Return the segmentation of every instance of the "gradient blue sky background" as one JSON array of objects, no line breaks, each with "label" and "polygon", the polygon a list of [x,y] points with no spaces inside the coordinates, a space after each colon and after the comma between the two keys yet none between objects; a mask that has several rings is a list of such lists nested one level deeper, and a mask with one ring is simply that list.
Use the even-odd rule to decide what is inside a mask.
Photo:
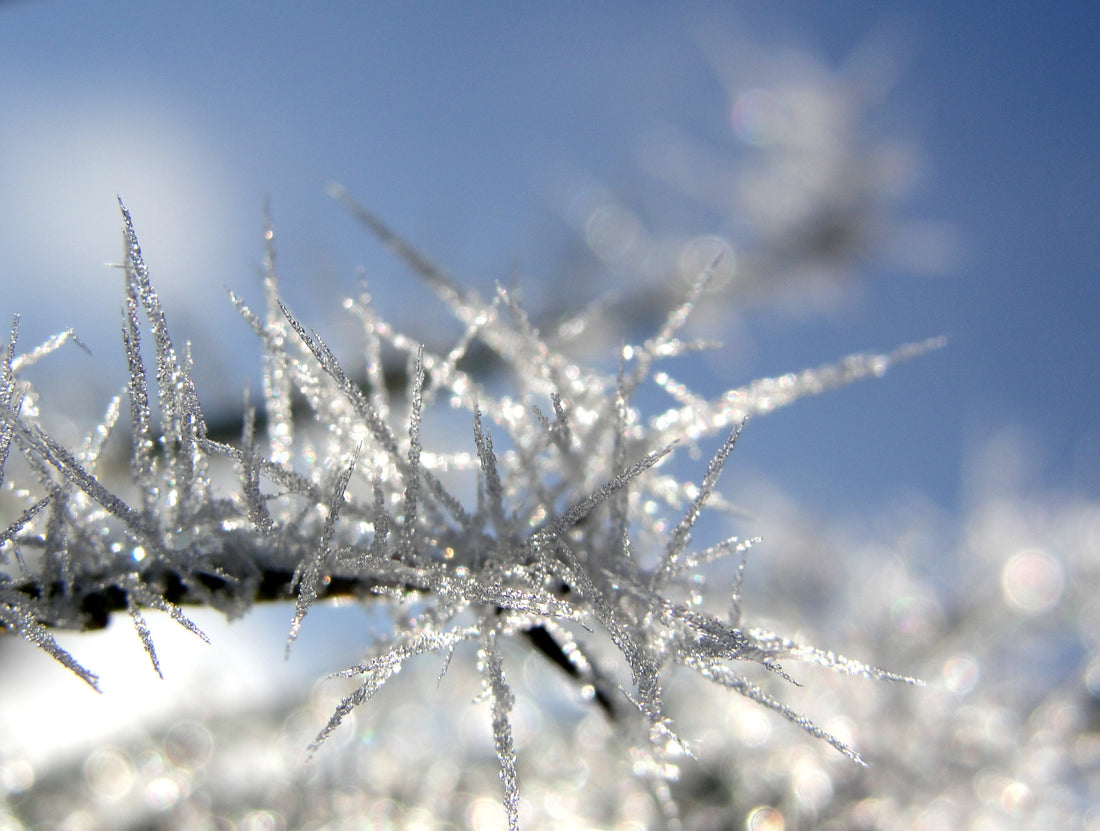
[{"label": "gradient blue sky background", "polygon": [[916,147],[914,187],[889,217],[934,232],[942,274],[912,274],[889,256],[864,265],[828,312],[747,311],[726,361],[698,383],[727,386],[941,333],[951,336],[950,348],[899,368],[890,375],[753,421],[726,476],[755,470],[822,511],[854,512],[913,491],[952,511],[966,500],[969,466],[997,436],[1018,435],[1028,449],[1024,486],[1100,493],[1100,337],[1097,333],[1100,191],[1100,13],[1090,4],[821,3],[609,4],[82,3],[52,1],[0,3],[0,316],[21,312],[24,347],[72,325],[95,357],[73,350],[52,364],[86,403],[88,378],[104,374],[87,416],[94,419],[125,374],[118,339],[119,279],[102,264],[120,259],[116,192],[126,199],[177,337],[194,339],[202,399],[229,407],[258,375],[258,348],[223,296],[222,283],[257,300],[262,200],[271,198],[284,291],[298,313],[322,332],[336,324],[339,298],[356,290],[356,266],[363,265],[382,312],[417,333],[443,316],[400,266],[323,194],[334,179],[460,279],[486,290],[519,267],[537,299],[557,272],[578,259],[579,242],[563,216],[570,187],[594,179],[679,230],[710,234],[712,217],[676,200],[638,164],[647,140],[670,127],[717,149],[731,146],[727,90],[715,61],[736,63],[748,89],[758,64],[790,48],[813,58],[823,78],[842,71],[869,44],[885,45],[898,80],[868,122],[869,133]]}]

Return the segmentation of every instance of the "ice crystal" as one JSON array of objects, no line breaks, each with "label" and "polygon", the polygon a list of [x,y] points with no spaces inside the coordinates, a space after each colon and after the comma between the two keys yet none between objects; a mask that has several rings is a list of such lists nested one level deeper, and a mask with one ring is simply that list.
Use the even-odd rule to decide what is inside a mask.
[{"label": "ice crystal", "polygon": [[[18,372],[72,335],[17,356],[17,321],[0,364],[0,478],[14,449],[30,473],[4,505],[14,517],[0,535],[0,621],[95,687],[98,679],[53,640],[49,628],[93,629],[125,609],[157,673],[162,669],[143,610],[162,610],[199,637],[205,637],[180,609],[185,604],[209,605],[235,617],[260,600],[292,600],[288,654],[316,601],[342,594],[390,611],[391,629],[362,663],[337,674],[360,681],[317,735],[312,752],[410,660],[429,652],[442,654],[445,668],[464,644],[473,644],[488,700],[509,828],[518,828],[520,784],[510,715],[515,697],[504,672],[512,642],[533,649],[561,668],[618,726],[640,739],[638,772],[651,776],[670,825],[678,823],[665,781],[688,752],[664,703],[662,680],[681,667],[764,706],[858,762],[856,751],[740,674],[738,667],[754,663],[781,680],[794,681],[780,660],[812,662],[847,674],[914,684],[914,680],[743,624],[741,590],[747,550],[759,540],[731,538],[697,549],[691,538],[706,510],[725,506],[716,487],[749,416],[882,372],[893,363],[939,345],[931,341],[749,384],[708,402],[657,368],[662,360],[704,347],[680,337],[716,266],[706,270],[652,338],[623,348],[617,374],[591,368],[571,354],[569,341],[587,326],[583,316],[547,336],[534,325],[513,293],[500,288],[489,301],[462,287],[335,186],[331,194],[420,275],[466,329],[452,349],[437,353],[386,324],[365,291],[343,304],[363,325],[366,378],[355,378],[317,332],[310,331],[280,299],[270,223],[265,224],[264,312],[231,299],[263,347],[263,433],[258,435],[256,410],[247,402],[238,445],[208,436],[187,349],[176,350],[129,213],[122,203],[124,250],[123,350],[129,370],[130,481],[123,495],[96,466],[122,406],[116,398],[103,422],[76,451],[52,436],[38,414],[34,390]],[[726,433],[696,485],[667,472],[673,454]],[[511,374],[512,395],[461,367],[474,341],[494,351]],[[721,618],[702,605],[705,570],[723,559],[733,559],[734,582],[723,591],[729,611]],[[466,451],[432,445],[429,412],[468,423],[472,441]],[[635,397],[649,383],[668,393],[673,403],[665,412],[643,413]],[[406,359],[405,389],[387,388],[383,347]],[[599,642],[617,649],[631,680],[620,684]],[[152,339],[155,389],[145,368],[143,335]],[[236,470],[236,482],[221,481],[211,471],[227,464]]]}]

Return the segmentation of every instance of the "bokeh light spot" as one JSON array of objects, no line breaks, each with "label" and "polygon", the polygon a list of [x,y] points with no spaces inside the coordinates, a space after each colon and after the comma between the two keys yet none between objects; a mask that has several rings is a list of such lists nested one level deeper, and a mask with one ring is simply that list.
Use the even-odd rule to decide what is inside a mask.
[{"label": "bokeh light spot", "polygon": [[735,252],[728,240],[723,237],[715,235],[703,235],[694,238],[684,245],[678,259],[678,277],[685,286],[691,286],[707,268],[715,265],[715,272],[708,286],[708,291],[717,291],[727,287],[734,278],[737,264]]},{"label": "bokeh light spot", "polygon": [[163,776],[155,779],[145,786],[144,795],[146,803],[156,811],[163,811],[167,810],[177,803],[182,795],[180,783],[170,776]]},{"label": "bokeh light spot", "polygon": [[1008,560],[1002,571],[1002,591],[1007,602],[1015,609],[1029,615],[1043,614],[1055,607],[1061,599],[1065,583],[1064,571],[1061,564],[1043,549],[1030,548],[1019,551]]},{"label": "bokeh light spot", "polygon": [[633,250],[641,235],[640,223],[634,214],[616,205],[611,204],[599,207],[590,214],[586,223],[586,239],[593,251],[606,262],[615,263],[625,260]]},{"label": "bokeh light spot", "polygon": [[285,826],[280,817],[272,811],[264,810],[254,810],[247,813],[241,820],[239,827],[241,831],[276,831]]},{"label": "bokeh light spot", "polygon": [[18,794],[30,789],[35,784],[35,772],[33,767],[27,759],[15,758],[0,763],[0,792],[7,794]]},{"label": "bokeh light spot", "polygon": [[90,754],[84,765],[84,776],[89,787],[98,798],[109,801],[119,800],[130,791],[134,782],[134,770],[129,758],[121,751],[113,747],[103,747]]},{"label": "bokeh light spot", "polygon": [[1100,700],[1100,657],[1094,657],[1087,665],[1084,672],[1084,682],[1089,692],[1095,699]]},{"label": "bokeh light spot", "polygon": [[967,654],[951,656],[944,664],[943,675],[945,685],[951,692],[960,697],[964,697],[974,689],[980,679],[980,667],[976,659]]},{"label": "bokeh light spot", "polygon": [[214,742],[211,733],[203,724],[193,721],[182,721],[173,725],[168,731],[163,742],[164,751],[171,763],[177,767],[190,771],[196,770],[207,763],[213,752]]},{"label": "bokeh light spot", "polygon": [[782,812],[771,806],[758,806],[749,812],[746,819],[746,831],[785,831],[785,820]]}]

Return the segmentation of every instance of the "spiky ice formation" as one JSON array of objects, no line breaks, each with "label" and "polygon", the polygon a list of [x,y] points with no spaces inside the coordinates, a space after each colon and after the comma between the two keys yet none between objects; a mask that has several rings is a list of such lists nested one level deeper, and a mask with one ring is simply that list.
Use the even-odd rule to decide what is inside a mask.
[{"label": "spiky ice formation", "polygon": [[[315,751],[354,708],[370,699],[405,662],[431,651],[449,658],[469,642],[489,700],[509,826],[518,827],[519,787],[503,641],[515,640],[555,661],[626,731],[637,731],[650,764],[637,767],[667,777],[685,751],[662,701],[662,678],[679,666],[758,702],[859,763],[858,753],[739,674],[738,664],[750,661],[789,681],[781,659],[809,661],[853,675],[914,684],[913,680],[743,624],[740,575],[753,540],[728,539],[698,550],[691,544],[700,516],[717,502],[717,482],[748,417],[862,378],[879,376],[893,363],[939,345],[937,340],[750,384],[707,402],[656,368],[663,359],[700,349],[679,335],[712,274],[709,269],[651,339],[625,348],[612,375],[570,358],[567,340],[583,328],[575,320],[549,336],[535,328],[514,295],[500,287],[490,301],[464,289],[337,188],[335,197],[423,278],[466,329],[452,350],[434,352],[385,323],[365,292],[344,304],[363,324],[366,380],[354,378],[318,333],[309,331],[280,300],[269,226],[262,314],[231,298],[263,346],[264,436],[256,436],[256,412],[248,405],[239,444],[209,438],[188,356],[177,353],[126,207],[122,206],[125,286],[122,338],[130,376],[126,389],[132,441],[128,502],[97,471],[98,453],[117,423],[120,398],[80,448],[68,450],[46,432],[19,369],[34,356],[16,357],[16,325],[0,370],[0,476],[12,448],[24,457],[32,479],[15,490],[23,504],[0,538],[0,620],[95,686],[96,678],[52,640],[49,627],[88,629],[104,625],[111,612],[126,610],[157,672],[160,665],[141,609],[160,609],[201,636],[180,606],[200,603],[237,616],[259,600],[293,600],[288,653],[315,601],[339,593],[391,609],[392,631],[363,662],[338,674],[360,680],[317,736]],[[667,471],[678,449],[721,434],[726,435],[696,485]],[[475,341],[495,352],[514,386],[506,396],[460,367]],[[737,578],[719,594],[727,598],[724,617],[704,610],[704,569],[732,557]],[[433,446],[425,420],[431,412],[468,426],[467,448]],[[387,390],[383,371],[383,348],[407,358],[405,389]],[[600,643],[613,645],[631,679],[617,686],[597,657]],[[635,400],[648,383],[667,391],[673,404],[663,412],[645,413]],[[140,342],[144,333],[153,340],[155,389],[150,389]],[[210,469],[228,460],[237,481],[215,482]]]}]

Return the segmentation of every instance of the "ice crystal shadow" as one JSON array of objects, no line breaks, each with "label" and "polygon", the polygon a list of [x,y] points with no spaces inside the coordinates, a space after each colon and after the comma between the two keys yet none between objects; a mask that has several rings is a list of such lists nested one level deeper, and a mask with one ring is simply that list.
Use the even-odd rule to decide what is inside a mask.
[{"label": "ice crystal shadow", "polygon": [[[32,479],[15,489],[22,511],[0,535],[0,622],[51,655],[95,688],[98,679],[55,641],[50,629],[94,629],[125,609],[157,673],[160,667],[143,611],[160,609],[202,638],[181,607],[198,603],[237,617],[258,601],[286,599],[294,604],[287,643],[288,654],[314,603],[339,593],[391,608],[392,633],[361,663],[336,674],[359,680],[311,745],[315,752],[353,709],[367,701],[409,660],[429,652],[449,658],[461,644],[472,644],[488,701],[509,827],[519,827],[519,784],[510,716],[513,701],[500,642],[512,637],[540,652],[573,677],[624,731],[636,732],[648,764],[635,766],[658,787],[688,750],[677,735],[662,700],[662,677],[679,666],[759,703],[861,764],[856,751],[737,672],[738,661],[754,663],[790,682],[783,659],[813,662],[850,675],[908,683],[917,681],[746,625],[741,618],[741,574],[754,539],[731,539],[694,549],[691,534],[704,510],[719,505],[717,482],[748,417],[856,380],[881,375],[893,363],[940,345],[935,340],[746,385],[710,401],[696,396],[655,365],[704,347],[681,339],[682,328],[713,274],[710,268],[650,340],[623,348],[616,374],[589,368],[568,355],[568,338],[583,331],[583,317],[546,334],[535,328],[514,296],[501,287],[490,301],[462,287],[336,187],[332,195],[422,277],[466,329],[452,350],[436,354],[381,319],[366,292],[344,304],[362,322],[367,384],[353,379],[319,334],[308,330],[280,300],[270,224],[266,230],[265,308],[257,313],[232,294],[232,301],[263,346],[263,436],[257,434],[257,412],[248,404],[238,443],[209,436],[186,350],[176,350],[128,213],[122,202],[125,291],[122,338],[130,375],[127,387],[81,444],[69,449],[45,431],[32,389],[19,372],[64,341],[64,336],[25,356],[16,356],[17,321],[0,364],[0,482],[12,449],[22,456]],[[132,440],[128,502],[96,471],[102,450],[125,408]],[[477,344],[492,351],[511,374],[516,394],[498,397],[459,366]],[[663,464],[679,447],[726,433],[698,484],[677,479]],[[422,441],[426,413],[435,407],[468,422],[469,449],[432,449]],[[705,610],[707,566],[731,558],[736,576],[723,617]],[[586,640],[613,643],[630,675],[630,685],[613,682]],[[391,391],[381,357],[384,346],[406,357],[405,389]],[[634,401],[646,383],[663,388],[673,403],[664,412],[645,414]],[[141,339],[152,336],[152,384]],[[466,492],[447,485],[458,473],[470,482]],[[674,804],[662,798],[669,825],[677,824]],[[213,471],[216,466],[235,469],[235,484]],[[293,405],[301,400],[309,407],[307,419]]]}]

